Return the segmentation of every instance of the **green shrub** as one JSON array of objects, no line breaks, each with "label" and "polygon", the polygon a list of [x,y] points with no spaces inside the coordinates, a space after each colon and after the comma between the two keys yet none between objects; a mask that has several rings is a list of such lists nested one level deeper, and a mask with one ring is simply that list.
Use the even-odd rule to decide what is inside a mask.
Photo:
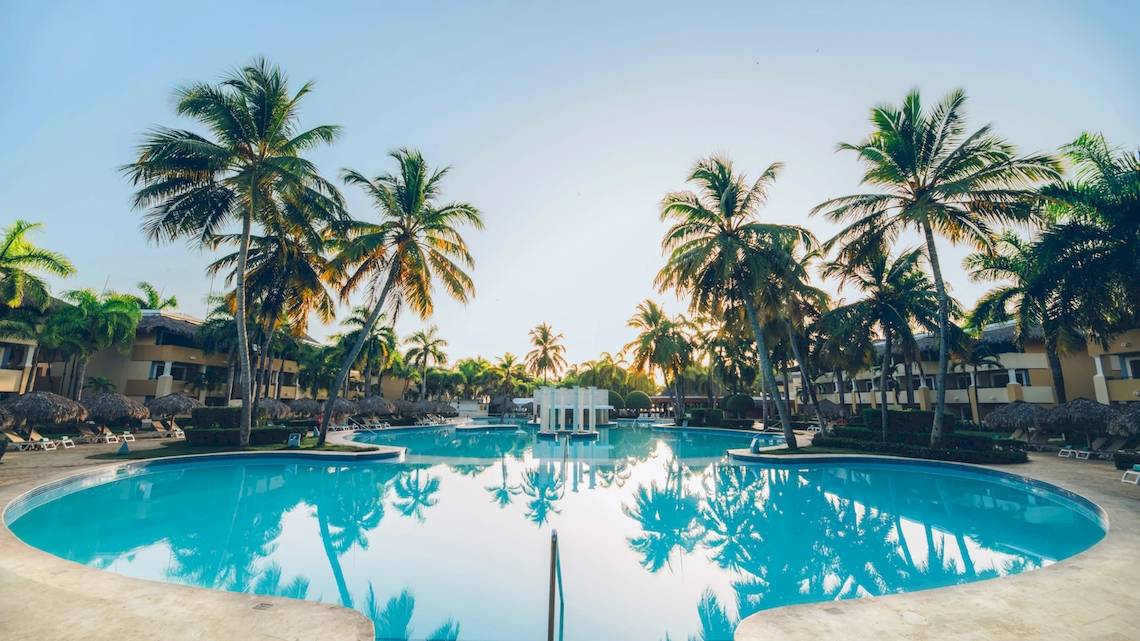
[{"label": "green shrub", "polygon": [[[934,412],[928,411],[906,410],[888,410],[888,441],[907,442],[917,442],[912,436],[925,435],[928,443],[934,416]],[[881,432],[881,410],[868,408],[862,411],[862,424],[869,429]],[[944,414],[942,434],[946,436],[954,433],[957,420],[952,414]]]},{"label": "green shrub", "polygon": [[625,407],[632,410],[646,410],[650,408],[652,404],[649,396],[642,391],[634,390],[629,393],[625,399]]},{"label": "green shrub", "polygon": [[816,435],[811,445],[819,447],[848,449],[873,453],[936,460],[983,464],[1025,463],[1028,459],[1025,452],[1016,450],[968,450],[925,447],[900,443],[889,443]]},{"label": "green shrub", "polygon": [[720,427],[736,429],[752,429],[754,423],[753,419],[723,418],[719,423]]},{"label": "green shrub", "polygon": [[[212,428],[190,428],[185,431],[187,443],[192,446],[238,446],[240,442],[240,430],[235,428],[220,429]],[[259,427],[250,431],[250,445],[263,445],[286,444],[290,433],[302,433],[303,430],[280,427]]]},{"label": "green shrub", "polygon": [[209,429],[213,430],[224,429],[236,429],[240,427],[241,413],[241,407],[202,407],[191,410],[191,420],[194,429]]},{"label": "green shrub", "polygon": [[740,394],[735,394],[725,397],[722,401],[722,407],[725,411],[733,413],[739,418],[741,414],[751,410],[755,407],[755,403],[751,396]]},{"label": "green shrub", "polygon": [[1117,469],[1122,471],[1130,469],[1135,465],[1140,464],[1140,452],[1118,452],[1113,456],[1114,464]]},{"label": "green shrub", "polygon": [[832,428],[833,435],[841,438],[850,438],[860,440],[876,440],[878,435],[872,430],[861,427],[843,427],[837,426]]},{"label": "green shrub", "polygon": [[707,408],[692,408],[688,413],[689,424],[695,426],[702,426],[707,425]]},{"label": "green shrub", "polygon": [[718,408],[705,408],[706,424],[709,425],[722,425],[725,419],[724,412]]},{"label": "green shrub", "polygon": [[626,408],[626,403],[621,394],[613,390],[608,390],[608,404],[612,406],[616,410],[620,410]]}]

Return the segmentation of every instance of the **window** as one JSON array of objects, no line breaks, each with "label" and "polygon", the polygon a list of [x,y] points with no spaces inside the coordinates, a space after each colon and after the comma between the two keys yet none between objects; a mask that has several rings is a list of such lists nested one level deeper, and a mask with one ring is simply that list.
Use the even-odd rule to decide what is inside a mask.
[{"label": "window", "polygon": [[[1008,370],[1003,372],[994,372],[992,375],[992,383],[994,387],[1004,387],[1010,382]],[[1015,382],[1023,386],[1030,386],[1030,381],[1029,372],[1025,369],[1018,369],[1014,371],[1015,377]]]},{"label": "window", "polygon": [[3,356],[2,362],[0,362],[0,368],[9,369],[22,369],[26,356],[27,347],[19,344],[11,344],[4,348],[0,348],[0,352]]},{"label": "window", "polygon": [[955,380],[957,387],[956,389],[968,389],[971,384],[971,378],[969,374],[960,374],[962,373],[956,375]]},{"label": "window", "polygon": [[1129,378],[1136,379],[1140,379],[1140,356],[1126,356],[1121,358],[1124,362],[1123,372]]},{"label": "window", "polygon": [[148,379],[152,380],[156,379],[163,374],[164,368],[164,362],[158,361],[153,361],[150,363],[150,367],[148,375]]}]

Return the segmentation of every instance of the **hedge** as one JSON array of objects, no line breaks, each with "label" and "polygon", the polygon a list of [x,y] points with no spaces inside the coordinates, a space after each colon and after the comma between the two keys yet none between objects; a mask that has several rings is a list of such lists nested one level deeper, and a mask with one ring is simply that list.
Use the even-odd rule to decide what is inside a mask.
[{"label": "hedge", "polygon": [[817,435],[812,442],[812,446],[848,449],[873,453],[936,460],[983,464],[1025,463],[1028,459],[1025,452],[1016,450],[977,450],[934,448],[898,443],[890,443]]},{"label": "hedge", "polygon": [[625,408],[625,400],[620,393],[613,390],[608,390],[608,404],[612,406],[613,409],[620,410]]},{"label": "hedge", "polygon": [[[186,442],[192,446],[211,446],[215,445],[236,446],[240,445],[240,429],[232,429],[190,428],[185,430]],[[250,445],[286,444],[291,433],[302,433],[302,430],[279,427],[259,427],[250,431]]]},{"label": "hedge", "polygon": [[1133,465],[1140,464],[1140,452],[1116,452],[1113,459],[1116,468],[1122,471],[1131,469]]},{"label": "hedge", "polygon": [[690,425],[695,426],[716,426],[721,425],[724,419],[724,415],[723,411],[717,408],[694,408],[690,410]]},{"label": "hedge", "polygon": [[[904,441],[908,439],[898,437],[906,435],[925,435],[928,441],[935,412],[929,411],[905,410],[888,410],[888,441]],[[864,426],[870,429],[881,431],[882,418],[880,409],[863,409],[861,414]],[[953,434],[958,420],[951,414],[943,414],[942,436]]]},{"label": "hedge", "polygon": [[191,421],[194,429],[236,429],[240,427],[241,413],[241,407],[202,407],[191,410]]},{"label": "hedge", "polygon": [[734,413],[738,416],[743,413],[753,409],[755,407],[755,403],[751,396],[740,394],[734,394],[726,397],[722,400],[721,407],[726,411]]},{"label": "hedge", "polygon": [[720,427],[735,429],[752,429],[754,423],[754,419],[745,419],[725,418],[720,421]]},{"label": "hedge", "polygon": [[861,427],[856,427],[846,426],[848,427],[835,426],[831,429],[835,436],[843,438],[850,438],[858,440],[875,440],[879,435],[869,429]]},{"label": "hedge", "polygon": [[633,410],[645,410],[651,408],[651,401],[649,396],[645,393],[638,390],[634,390],[629,393],[625,399],[626,408]]}]

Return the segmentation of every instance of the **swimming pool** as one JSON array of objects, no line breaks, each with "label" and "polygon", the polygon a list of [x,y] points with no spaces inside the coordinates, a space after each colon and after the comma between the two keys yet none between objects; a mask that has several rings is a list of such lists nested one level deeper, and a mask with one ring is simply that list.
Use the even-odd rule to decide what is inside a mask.
[{"label": "swimming pool", "polygon": [[559,530],[565,589],[565,637],[568,641],[689,639],[728,641],[738,620],[758,610],[784,605],[927,589],[1031,570],[1078,553],[1102,539],[1106,528],[1094,507],[1078,497],[1012,476],[938,464],[894,464],[869,460],[766,466],[729,464],[722,456],[725,447],[747,447],[750,435],[617,427],[593,442],[540,442],[531,431],[483,431],[451,436],[440,430],[384,433],[361,438],[409,447],[405,462],[312,460],[298,457],[271,456],[151,462],[72,482],[9,509],[5,516],[13,533],[35,547],[77,562],[130,576],[220,589],[304,598],[354,607],[374,619],[379,639],[462,639],[474,641],[517,641],[545,638],[549,532]]}]

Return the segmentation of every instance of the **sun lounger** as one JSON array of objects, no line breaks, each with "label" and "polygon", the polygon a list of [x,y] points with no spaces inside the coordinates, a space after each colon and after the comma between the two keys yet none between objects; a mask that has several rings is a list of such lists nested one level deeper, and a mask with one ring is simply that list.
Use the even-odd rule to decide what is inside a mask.
[{"label": "sun lounger", "polygon": [[1129,483],[1136,485],[1140,485],[1140,464],[1135,464],[1131,469],[1124,471],[1121,480],[1122,482]]},{"label": "sun lounger", "polygon": [[59,439],[58,444],[65,449],[70,449],[76,447],[75,443],[70,437],[65,435]]},{"label": "sun lounger", "polygon": [[29,434],[29,442],[38,445],[39,449],[46,451],[54,450],[58,449],[58,445],[50,439],[43,436],[34,429],[32,429]]},{"label": "sun lounger", "polygon": [[81,425],[78,429],[83,438],[90,443],[115,443],[119,442],[118,437],[112,434],[110,435],[95,432],[90,428]]},{"label": "sun lounger", "polygon": [[15,448],[20,451],[31,451],[36,449],[40,449],[38,444],[25,439],[14,431],[4,430],[3,434],[11,444]]},{"label": "sun lounger", "polygon": [[1128,442],[1128,437],[1121,437],[1116,439],[1115,439],[1106,445],[1093,451],[1097,457],[1103,460],[1111,460],[1116,452],[1122,448]]},{"label": "sun lounger", "polygon": [[134,435],[128,430],[124,430],[119,436],[120,439],[125,442],[134,442],[136,439]]},{"label": "sun lounger", "polygon": [[105,426],[101,426],[98,434],[103,438],[105,443],[117,443],[121,441],[120,437],[114,433],[108,428]]}]

